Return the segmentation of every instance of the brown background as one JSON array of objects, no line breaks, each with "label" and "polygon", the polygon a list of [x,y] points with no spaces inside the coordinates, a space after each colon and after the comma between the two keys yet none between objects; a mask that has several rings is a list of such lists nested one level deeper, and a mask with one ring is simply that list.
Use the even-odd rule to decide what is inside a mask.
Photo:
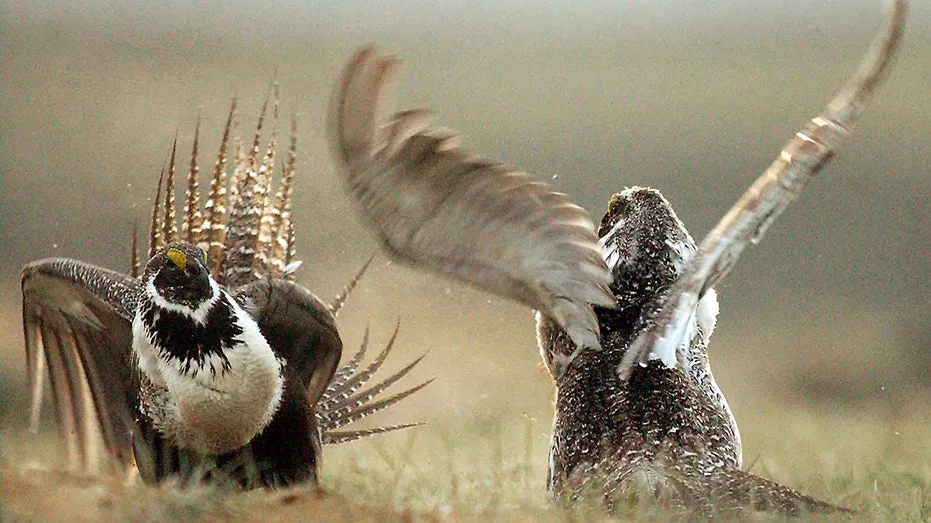
[{"label": "brown background", "polygon": [[[15,433],[23,426],[26,390],[20,320],[19,267],[46,256],[68,256],[118,269],[127,268],[132,223],[146,220],[154,185],[177,128],[186,151],[198,112],[203,118],[202,165],[212,165],[230,95],[238,94],[244,128],[250,127],[274,76],[281,84],[284,115],[297,113],[300,125],[300,156],[296,208],[302,283],[325,298],[333,295],[377,246],[361,227],[336,179],[323,137],[323,117],[333,79],[346,59],[360,45],[373,41],[404,58],[396,97],[402,107],[426,105],[440,111],[440,124],[463,131],[471,149],[534,173],[568,193],[598,217],[611,193],[629,185],[649,185],[663,190],[695,237],[700,238],[775,156],[784,140],[824,106],[854,69],[884,14],[879,1],[812,2],[665,2],[584,2],[562,5],[492,1],[427,4],[411,0],[351,2],[201,2],[196,8],[177,1],[158,8],[143,2],[4,2],[0,9],[0,178],[0,426]],[[926,408],[931,371],[931,327],[928,320],[931,171],[931,82],[931,8],[916,1],[895,73],[840,154],[720,287],[721,313],[712,353],[717,375],[740,420],[774,401],[867,407],[876,417],[896,416],[906,404]],[[551,386],[537,361],[530,310],[379,259],[339,318],[346,345],[355,348],[367,323],[381,345],[399,316],[402,323],[396,365],[429,350],[417,376],[440,378],[395,416],[443,424],[519,415],[544,420],[550,416]]]}]

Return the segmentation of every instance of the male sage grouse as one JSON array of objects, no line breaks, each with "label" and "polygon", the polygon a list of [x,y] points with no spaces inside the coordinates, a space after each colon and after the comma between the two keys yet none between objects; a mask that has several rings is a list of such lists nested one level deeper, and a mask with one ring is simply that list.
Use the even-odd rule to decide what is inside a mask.
[{"label": "male sage grouse", "polygon": [[[482,274],[486,286],[537,308],[537,334],[542,358],[556,385],[555,416],[548,472],[548,494],[568,504],[582,503],[590,495],[610,510],[644,492],[650,500],[705,514],[760,509],[796,514],[806,511],[842,510],[741,470],[741,442],[736,422],[711,373],[706,349],[719,311],[713,285],[725,276],[747,244],[756,240],[833,155],[884,76],[901,36],[906,2],[893,3],[888,27],[877,39],[857,74],[828,107],[788,142],[772,165],[698,247],[664,197],[653,188],[631,187],[612,197],[598,230],[602,259],[611,270],[610,303],[589,299],[597,315],[597,326],[569,321],[557,306],[571,303],[571,312],[587,311],[577,300],[564,301],[565,291],[555,291],[556,309],[537,292],[559,288],[571,274],[554,249],[537,248],[547,235],[522,206],[504,204],[504,197],[527,178],[501,165],[467,155],[450,131],[429,127],[424,109],[397,113],[377,135],[374,120],[378,100],[395,59],[375,57],[370,47],[351,59],[331,108],[330,133],[338,159],[342,159],[349,191],[357,199],[365,219],[377,229],[387,251],[397,259],[457,276]],[[514,284],[514,274],[558,268],[553,281],[523,279],[524,284]],[[558,201],[581,235],[588,224],[576,209]],[[516,265],[508,258],[520,249],[537,250],[530,266]],[[458,231],[471,231],[472,246],[459,245]],[[556,200],[541,192],[538,204]],[[563,243],[561,249],[579,249],[578,243]],[[596,262],[578,269],[593,270]]]},{"label": "male sage grouse", "polygon": [[71,470],[93,472],[101,457],[121,476],[134,464],[147,484],[173,477],[226,482],[246,488],[283,486],[317,479],[322,443],[338,443],[411,425],[398,425],[358,431],[336,431],[340,427],[389,406],[422,388],[425,383],[378,402],[373,399],[411,370],[418,360],[368,390],[361,390],[389,355],[394,337],[372,363],[360,368],[368,338],[349,362],[338,368],[343,347],[334,318],[362,271],[329,306],[294,282],[294,235],[291,204],[296,148],[294,123],[289,154],[276,196],[269,198],[277,145],[275,128],[263,157],[259,153],[264,107],[250,151],[234,131],[235,165],[227,196],[227,161],[236,104],[233,100],[202,216],[197,164],[198,132],[195,136],[179,236],[175,215],[175,149],[171,156],[163,202],[160,178],[152,215],[148,263],[140,274],[134,232],[132,269],[128,275],[69,259],[45,259],[25,266],[22,278],[24,328],[28,367],[32,388],[32,426],[38,422],[47,367],[62,440],[66,442]]}]

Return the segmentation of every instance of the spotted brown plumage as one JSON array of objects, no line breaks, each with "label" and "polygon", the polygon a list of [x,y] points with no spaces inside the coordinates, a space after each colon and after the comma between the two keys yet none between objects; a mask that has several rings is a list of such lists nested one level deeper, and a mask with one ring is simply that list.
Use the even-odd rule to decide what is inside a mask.
[{"label": "spotted brown plumage", "polygon": [[[776,160],[698,247],[663,196],[654,189],[634,187],[614,196],[598,231],[601,261],[589,258],[593,228],[586,213],[511,168],[464,152],[454,131],[429,126],[430,114],[425,108],[398,112],[381,127],[376,120],[382,91],[397,62],[377,55],[371,46],[358,52],[345,68],[330,106],[329,139],[348,193],[390,257],[417,267],[468,280],[537,309],[539,349],[556,387],[556,407],[547,484],[552,497],[571,503],[594,501],[610,509],[632,497],[645,501],[664,500],[673,506],[703,513],[773,510],[792,515],[810,511],[843,510],[741,470],[741,442],[737,424],[711,372],[707,346],[716,322],[717,301],[713,286],[725,276],[748,243],[755,242],[833,156],[887,71],[900,39],[905,12],[905,0],[893,1],[889,22],[854,77],[824,113],[791,138]],[[570,228],[575,236],[546,236],[560,227]]]},{"label": "spotted brown plumage", "polygon": [[717,300],[713,285],[726,275],[747,243],[758,241],[777,216],[796,198],[808,180],[828,162],[887,71],[900,39],[906,8],[904,0],[892,4],[889,21],[851,81],[822,114],[790,140],[777,159],[697,248],[665,198],[655,189],[632,187],[612,197],[598,233],[614,281],[609,285],[617,306],[612,310],[595,307],[602,336],[603,352],[582,352],[564,374],[556,371],[551,362],[577,351],[573,341],[550,318],[538,313],[538,343],[557,390],[547,483],[550,496],[570,504],[595,501],[610,510],[627,500],[656,501],[700,515],[739,515],[753,509],[775,511],[787,515],[845,510],[741,470],[741,438],[734,418],[712,375],[706,348],[716,323]]},{"label": "spotted brown plumage", "polygon": [[583,351],[561,377],[551,365],[552,360],[576,350],[574,344],[555,323],[538,313],[538,341],[544,362],[553,376],[557,391],[547,481],[549,495],[566,503],[592,502],[591,495],[608,510],[616,510],[616,504],[649,493],[674,507],[709,512],[747,509],[753,506],[793,513],[837,508],[741,471],[741,439],[735,418],[713,376],[707,353],[708,342],[715,328],[717,300],[713,290],[703,298],[685,330],[687,342],[670,358],[658,353],[634,369],[629,378],[623,380],[616,370],[636,335],[651,326],[654,311],[661,306],[694,250],[696,245],[663,196],[655,189],[634,187],[614,196],[598,230],[614,280],[610,287],[616,299],[616,309],[595,308],[602,331],[602,352]]},{"label": "spotted brown plumage", "polygon": [[226,203],[228,141],[236,139],[233,101],[202,219],[196,155],[199,144],[199,124],[187,179],[180,231],[174,220],[176,142],[166,173],[159,180],[149,234],[149,259],[143,272],[139,267],[135,232],[130,276],[70,259],[39,260],[22,269],[23,313],[28,368],[32,387],[32,427],[38,426],[46,368],[60,432],[68,451],[70,470],[94,472],[102,462],[121,476],[135,466],[143,480],[153,484],[172,477],[229,483],[243,487],[275,487],[317,480],[321,446],[413,426],[404,424],[360,430],[339,430],[344,426],[390,406],[426,386],[426,382],[383,399],[378,396],[408,373],[419,359],[374,386],[365,388],[390,353],[395,336],[372,363],[359,372],[368,340],[346,366],[338,367],[343,347],[334,316],[360,278],[361,270],[330,306],[294,282],[294,235],[291,211],[296,145],[293,124],[291,145],[280,188],[274,199],[269,198],[276,143],[273,139],[262,163],[255,160],[261,135],[256,134],[251,155],[238,154],[232,182],[241,186]]},{"label": "spotted brown plumage", "polygon": [[395,113],[384,126],[377,120],[377,109],[398,60],[379,56],[372,46],[355,53],[344,69],[331,99],[328,120],[329,141],[344,185],[366,225],[375,232],[385,253],[392,259],[453,278],[546,312],[567,330],[580,347],[598,348],[598,327],[590,304],[610,305],[611,299],[605,285],[610,280],[587,213],[563,194],[553,191],[550,186],[504,164],[472,155],[460,145],[458,136],[452,131],[430,125],[430,112],[421,108]]}]

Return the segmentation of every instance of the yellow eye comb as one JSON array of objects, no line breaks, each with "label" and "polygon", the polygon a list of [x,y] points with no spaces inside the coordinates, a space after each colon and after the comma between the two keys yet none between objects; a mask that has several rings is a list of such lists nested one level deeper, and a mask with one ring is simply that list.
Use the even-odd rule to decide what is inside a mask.
[{"label": "yellow eye comb", "polygon": [[187,262],[187,258],[185,254],[181,251],[175,248],[171,248],[166,252],[167,257],[179,268],[183,270],[186,266]]}]

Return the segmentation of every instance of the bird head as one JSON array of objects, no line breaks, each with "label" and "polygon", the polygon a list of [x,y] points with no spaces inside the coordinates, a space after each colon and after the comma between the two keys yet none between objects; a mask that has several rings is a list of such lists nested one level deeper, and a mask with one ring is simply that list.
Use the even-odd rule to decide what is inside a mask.
[{"label": "bird head", "polygon": [[645,187],[632,187],[614,195],[609,202],[607,211],[601,221],[598,231],[603,256],[613,276],[612,290],[619,299],[619,306],[623,307],[628,299],[640,303],[644,299],[649,299],[676,280],[695,250],[695,243],[667,200],[658,190]]},{"label": "bird head", "polygon": [[199,247],[185,243],[170,243],[155,254],[147,264],[143,277],[148,292],[156,294],[151,298],[160,299],[169,304],[195,310],[203,303],[214,297],[217,285],[212,279],[206,266],[206,254]]}]

